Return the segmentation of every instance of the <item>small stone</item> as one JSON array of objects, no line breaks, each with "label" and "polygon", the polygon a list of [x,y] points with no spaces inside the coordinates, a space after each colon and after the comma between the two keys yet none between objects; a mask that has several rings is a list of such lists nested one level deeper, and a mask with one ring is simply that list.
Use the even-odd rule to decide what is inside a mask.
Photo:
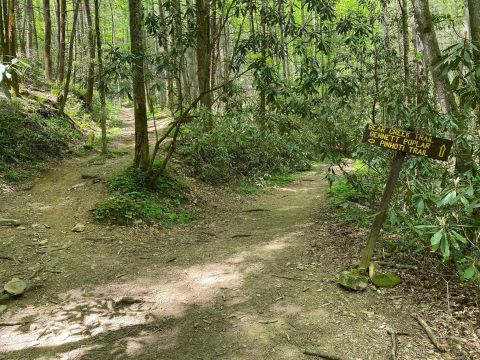
[{"label": "small stone", "polygon": [[48,242],[48,240],[43,240],[38,243],[40,245],[46,245]]},{"label": "small stone", "polygon": [[84,225],[86,224],[78,223],[72,228],[73,233],[74,232],[82,232],[84,231],[86,226]]},{"label": "small stone", "polygon": [[17,228],[17,229],[22,230],[26,230],[26,227],[24,226],[20,226],[18,227]]},{"label": "small stone", "polygon": [[7,310],[7,306],[5,305],[0,305],[0,315]]},{"label": "small stone", "polygon": [[400,278],[390,272],[384,273],[380,273],[376,272],[371,278],[372,281],[375,286],[382,287],[391,288],[396,286],[402,282]]},{"label": "small stone", "polygon": [[16,295],[21,295],[25,290],[27,286],[27,284],[22,280],[18,278],[12,278],[12,280],[11,280],[4,285],[4,291],[11,295],[18,296]]},{"label": "small stone", "polygon": [[364,275],[357,269],[353,269],[349,271],[344,271],[340,273],[338,281],[343,286],[349,289],[357,291],[362,291],[366,289],[368,285],[368,277]]}]

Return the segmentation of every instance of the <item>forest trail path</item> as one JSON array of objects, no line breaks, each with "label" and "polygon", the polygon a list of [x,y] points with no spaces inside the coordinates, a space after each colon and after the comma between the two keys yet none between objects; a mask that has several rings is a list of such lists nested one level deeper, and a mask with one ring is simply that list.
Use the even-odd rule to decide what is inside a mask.
[{"label": "forest trail path", "polygon": [[[13,257],[16,261],[1,259],[0,281],[15,276],[26,278],[33,285],[21,298],[5,302],[9,309],[0,318],[4,323],[25,321],[25,325],[0,326],[0,359],[170,359],[175,360],[206,359],[315,359],[302,353],[304,349],[317,347],[345,359],[389,359],[391,348],[387,327],[409,332],[412,336],[399,338],[398,359],[442,359],[410,316],[413,306],[408,298],[390,296],[388,291],[378,293],[370,289],[364,293],[354,293],[343,290],[335,283],[336,275],[352,259],[352,250],[347,239],[348,231],[329,220],[326,198],[327,186],[322,165],[286,186],[266,190],[257,195],[242,196],[219,190],[208,194],[210,207],[202,218],[193,223],[169,228],[105,226],[92,222],[90,210],[107,194],[103,179],[131,161],[131,151],[114,159],[99,161],[94,157],[68,159],[36,180],[32,189],[1,195],[0,215],[23,220],[23,227],[0,229],[2,254]],[[120,148],[131,148],[131,114],[123,113],[127,130],[116,140]],[[87,224],[84,233],[70,231],[76,223]]]}]

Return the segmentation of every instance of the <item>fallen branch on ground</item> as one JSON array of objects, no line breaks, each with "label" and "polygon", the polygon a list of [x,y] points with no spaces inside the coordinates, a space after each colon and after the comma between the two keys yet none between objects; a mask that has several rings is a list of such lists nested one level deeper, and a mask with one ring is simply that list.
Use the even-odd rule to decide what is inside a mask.
[{"label": "fallen branch on ground", "polygon": [[390,334],[392,343],[391,356],[392,360],[397,360],[397,355],[396,357],[397,351],[397,344],[396,333],[394,329],[388,328],[387,329],[387,333]]},{"label": "fallen branch on ground", "polygon": [[28,322],[0,322],[0,326],[15,326],[28,324]]},{"label": "fallen branch on ground", "polygon": [[271,276],[284,279],[300,281],[319,281],[315,279],[309,279],[293,277],[280,275],[275,274],[271,274]]},{"label": "fallen branch on ground", "polygon": [[433,345],[441,352],[446,352],[446,346],[439,341],[433,330],[421,317],[416,315],[412,315],[422,327],[424,329]]},{"label": "fallen branch on ground", "polygon": [[343,358],[333,355],[328,354],[323,351],[319,350],[308,350],[308,349],[303,351],[303,354],[311,356],[315,356],[323,358],[329,360],[343,360]]}]

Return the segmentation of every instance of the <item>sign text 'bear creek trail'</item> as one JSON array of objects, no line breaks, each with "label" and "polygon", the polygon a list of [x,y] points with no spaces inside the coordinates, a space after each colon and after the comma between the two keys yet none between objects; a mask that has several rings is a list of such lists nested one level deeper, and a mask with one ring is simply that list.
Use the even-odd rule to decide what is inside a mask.
[{"label": "sign text 'bear creek trail'", "polygon": [[453,144],[451,140],[438,138],[428,135],[417,134],[409,131],[384,127],[376,124],[368,124],[365,129],[363,137],[363,142],[368,144],[402,152],[414,155],[421,156],[446,161],[448,157]]}]

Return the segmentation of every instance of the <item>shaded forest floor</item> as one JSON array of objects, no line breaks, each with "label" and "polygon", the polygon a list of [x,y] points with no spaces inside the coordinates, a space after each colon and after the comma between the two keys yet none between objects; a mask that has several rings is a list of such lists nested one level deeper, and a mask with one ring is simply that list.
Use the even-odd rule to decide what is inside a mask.
[{"label": "shaded forest floor", "polygon": [[[307,359],[315,357],[302,354],[305,349],[319,349],[345,359],[390,359],[392,344],[386,328],[409,334],[398,338],[398,359],[473,359],[480,346],[474,333],[465,333],[458,344],[449,340],[450,352],[437,352],[423,330],[412,317],[426,307],[432,310],[421,315],[430,322],[443,304],[427,303],[420,304],[409,281],[392,290],[369,289],[361,294],[340,289],[335,280],[339,271],[350,265],[358,253],[359,231],[343,226],[327,204],[327,185],[324,178],[325,166],[320,166],[287,186],[268,189],[256,195],[240,195],[224,188],[213,188],[190,181],[203,213],[192,223],[173,226],[169,228],[106,226],[93,222],[91,211],[107,194],[105,179],[130,162],[133,148],[132,112],[126,111],[119,116],[126,124],[123,133],[116,138],[114,145],[120,150],[114,159],[103,159],[94,154],[78,158],[70,158],[21,189],[0,195],[0,215],[22,220],[23,226],[1,229],[1,254],[11,259],[0,258],[0,282],[15,276],[27,279],[31,286],[21,298],[2,302],[9,307],[0,317],[0,323],[25,322],[18,325],[0,326],[0,359]],[[78,222],[86,225],[84,232],[71,232]],[[469,323],[464,327],[467,332],[476,326]],[[453,321],[445,326],[463,327]]]}]

